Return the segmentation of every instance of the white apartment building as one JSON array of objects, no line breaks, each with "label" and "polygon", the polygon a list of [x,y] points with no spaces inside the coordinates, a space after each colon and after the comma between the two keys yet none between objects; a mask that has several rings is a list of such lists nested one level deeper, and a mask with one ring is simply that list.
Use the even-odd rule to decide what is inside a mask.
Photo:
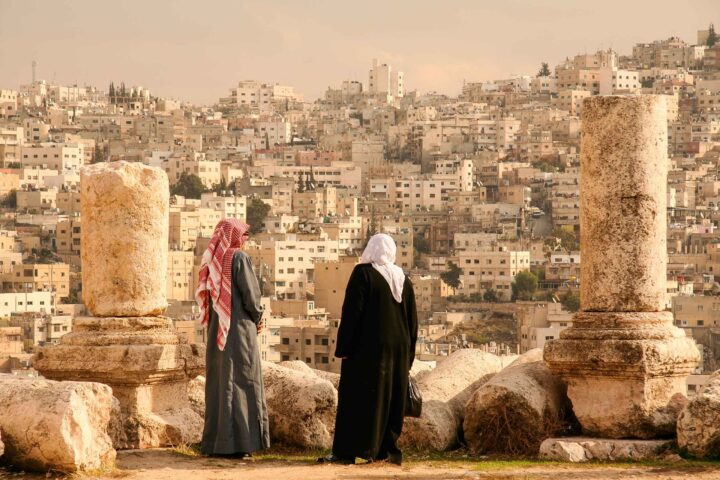
[{"label": "white apartment building", "polygon": [[441,175],[454,175],[458,177],[460,191],[465,192],[473,191],[474,187],[474,162],[470,159],[462,159],[457,157],[453,159],[439,160],[435,162],[435,173]]},{"label": "white apartment building", "polygon": [[558,339],[561,331],[572,326],[572,314],[562,309],[562,304],[553,302],[518,302],[518,324],[520,349],[520,353],[524,353],[535,348],[543,348],[548,341]]},{"label": "white apartment building", "polygon": [[294,234],[287,234],[281,239],[273,239],[261,242],[260,249],[251,249],[247,251],[253,258],[256,268],[256,274],[268,283],[270,292],[282,299],[292,300],[305,298],[305,294],[314,278],[314,263],[322,261],[337,261],[339,252],[338,241],[330,239],[326,234],[324,238],[306,239]]},{"label": "white apartment building", "polygon": [[292,139],[292,126],[290,122],[282,119],[258,121],[255,127],[255,135],[266,141],[266,147],[271,148],[276,145],[288,144]]},{"label": "white apartment building", "polygon": [[599,95],[611,95],[619,93],[635,93],[639,92],[641,87],[640,80],[640,75],[638,71],[620,69],[607,67],[599,69]]},{"label": "white apartment building", "polygon": [[14,313],[23,313],[27,312],[44,313],[54,313],[53,296],[53,292],[47,291],[36,291],[34,292],[12,293],[0,293],[0,318],[5,317],[9,317]]},{"label": "white apartment building", "polygon": [[237,88],[230,89],[230,97],[220,99],[221,104],[241,106],[245,106],[263,111],[268,111],[272,110],[274,101],[294,101],[303,102],[303,96],[295,92],[293,87],[279,84],[271,85],[252,80],[239,81]]},{"label": "white apartment building", "polygon": [[387,64],[378,64],[377,59],[373,59],[372,67],[369,72],[368,90],[370,94],[377,95],[384,95],[387,99],[390,102],[403,97],[405,92],[404,77],[404,73],[399,71],[393,71],[391,66]]},{"label": "white apartment building", "polygon": [[59,172],[76,171],[83,165],[84,159],[84,147],[80,144],[46,143],[23,146],[21,149],[21,156],[20,160],[22,167],[34,169],[44,169],[55,170]]},{"label": "white apartment building", "polygon": [[432,211],[442,210],[450,198],[450,192],[462,191],[462,181],[459,174],[452,174],[446,175],[434,174],[417,180],[411,177],[407,179],[397,179],[390,186],[391,191],[390,198],[402,212]]},{"label": "white apartment building", "polygon": [[243,196],[219,196],[217,193],[211,192],[201,194],[200,204],[201,208],[213,210],[219,213],[220,218],[232,218],[245,221],[247,216],[247,197]]},{"label": "white apartment building", "polygon": [[312,171],[312,175],[315,179],[316,186],[328,185],[345,187],[349,189],[360,189],[362,176],[361,172],[361,168],[355,165],[351,162],[337,161],[331,162],[330,166],[317,167],[303,166],[290,166],[278,165],[272,160],[262,161],[264,160],[254,161],[254,166],[248,168],[248,173],[251,178],[267,179],[273,176],[290,178],[297,184],[302,178],[303,182]]}]

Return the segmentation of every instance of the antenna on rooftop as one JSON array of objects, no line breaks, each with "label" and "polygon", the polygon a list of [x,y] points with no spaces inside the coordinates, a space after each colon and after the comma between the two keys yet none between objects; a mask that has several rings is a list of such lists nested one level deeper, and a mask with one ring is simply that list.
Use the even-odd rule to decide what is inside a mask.
[{"label": "antenna on rooftop", "polygon": [[32,66],[32,83],[35,83],[36,79],[36,69],[37,63],[34,59],[31,64]]}]

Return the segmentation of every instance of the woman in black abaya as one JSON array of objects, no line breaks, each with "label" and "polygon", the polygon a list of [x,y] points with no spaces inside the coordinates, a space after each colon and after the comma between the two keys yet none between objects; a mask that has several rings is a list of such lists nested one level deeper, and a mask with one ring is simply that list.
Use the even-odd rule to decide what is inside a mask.
[{"label": "woman in black abaya", "polygon": [[414,359],[418,324],[413,287],[401,268],[395,265],[396,246],[390,235],[378,234],[371,238],[361,258],[361,263],[355,267],[347,285],[335,355],[342,359],[339,399],[332,455],[319,460],[323,462],[354,463],[357,457],[369,460],[386,460],[399,465],[402,461],[402,455],[396,443],[402,429],[410,368]]}]

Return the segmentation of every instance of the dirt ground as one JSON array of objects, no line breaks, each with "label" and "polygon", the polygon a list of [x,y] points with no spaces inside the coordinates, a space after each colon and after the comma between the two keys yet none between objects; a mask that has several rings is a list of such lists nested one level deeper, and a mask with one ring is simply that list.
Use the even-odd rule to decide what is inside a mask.
[{"label": "dirt ground", "polygon": [[432,457],[410,456],[402,467],[379,463],[346,466],[316,465],[313,457],[306,454],[267,454],[248,461],[201,457],[190,451],[181,453],[169,449],[122,451],[118,453],[117,468],[111,471],[72,475],[68,477],[51,474],[30,474],[0,469],[0,479],[38,479],[54,478],[70,480],[99,479],[155,480],[214,480],[237,479],[260,480],[345,480],[374,479],[453,480],[457,479],[538,480],[647,480],[651,479],[674,480],[720,480],[720,463],[679,461],[673,463],[635,464],[593,464],[579,465],[532,461],[507,461],[487,459],[475,460],[462,457]]}]

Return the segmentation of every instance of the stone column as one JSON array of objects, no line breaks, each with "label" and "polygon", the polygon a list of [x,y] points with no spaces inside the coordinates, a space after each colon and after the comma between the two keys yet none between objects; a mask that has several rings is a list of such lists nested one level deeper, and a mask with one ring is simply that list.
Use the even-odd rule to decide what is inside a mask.
[{"label": "stone column", "polygon": [[673,315],[665,310],[666,292],[666,260],[667,116],[664,96],[643,95],[639,96],[600,96],[587,99],[583,103],[580,187],[581,282],[580,295],[581,310],[573,317],[573,326],[561,332],[560,339],[546,344],[544,356],[552,371],[566,380],[574,411],[585,434],[610,438],[655,438],[674,435],[677,416],[685,401],[686,378],[699,362],[699,353],[692,340],[673,324]]},{"label": "stone column", "polygon": [[117,427],[112,433],[116,448],[147,448],[198,442],[202,432],[203,419],[189,407],[186,382],[204,370],[204,353],[202,347],[190,345],[175,333],[172,320],[161,315],[167,305],[166,296],[169,214],[169,192],[167,175],[161,170],[137,163],[113,162],[84,167],[81,172],[81,252],[84,302],[94,316],[75,318],[72,332],[62,337],[58,345],[39,348],[35,358],[34,367],[45,377],[56,380],[78,380],[99,382],[111,386],[120,406]]}]

